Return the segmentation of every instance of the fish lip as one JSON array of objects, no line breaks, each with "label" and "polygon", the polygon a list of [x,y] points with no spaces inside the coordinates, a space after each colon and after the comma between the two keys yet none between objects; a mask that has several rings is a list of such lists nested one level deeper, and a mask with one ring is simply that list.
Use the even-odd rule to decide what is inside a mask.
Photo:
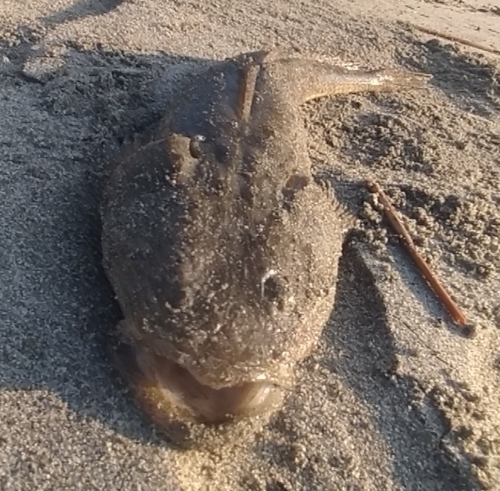
[{"label": "fish lip", "polygon": [[276,383],[267,379],[266,375],[262,373],[251,379],[234,385],[230,385],[214,387],[205,383],[189,369],[170,359],[142,347],[129,345],[130,353],[134,359],[135,369],[141,372],[139,379],[148,385],[156,387],[157,393],[161,394],[162,405],[169,407],[169,411],[184,415],[184,419],[197,423],[212,424],[218,424],[250,417],[273,411],[281,405],[283,398],[283,387]]}]

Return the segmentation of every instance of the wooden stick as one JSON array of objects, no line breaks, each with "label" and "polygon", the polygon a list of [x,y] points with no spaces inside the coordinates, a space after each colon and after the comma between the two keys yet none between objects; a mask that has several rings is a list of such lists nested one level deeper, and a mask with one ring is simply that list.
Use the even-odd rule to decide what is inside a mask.
[{"label": "wooden stick", "polygon": [[384,208],[385,213],[391,225],[399,236],[416,265],[448,312],[455,323],[463,326],[466,325],[466,318],[460,309],[447,292],[442,284],[426,262],[418,252],[408,231],[398,215],[389,198],[382,189],[375,181],[369,180],[366,185],[369,190],[377,194],[380,201]]},{"label": "wooden stick", "polygon": [[447,34],[441,33],[432,29],[430,29],[412,24],[408,24],[415,29],[429,35],[442,38],[449,41],[454,42],[470,47],[498,55],[500,55],[500,50],[487,46],[482,45],[462,38]]}]

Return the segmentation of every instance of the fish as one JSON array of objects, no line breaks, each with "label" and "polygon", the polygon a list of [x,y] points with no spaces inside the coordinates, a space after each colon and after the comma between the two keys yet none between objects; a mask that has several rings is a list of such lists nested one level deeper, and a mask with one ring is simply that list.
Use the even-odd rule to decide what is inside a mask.
[{"label": "fish", "polygon": [[286,56],[274,51],[257,51],[219,61],[184,81],[175,100],[160,120],[120,153],[106,179],[101,206],[103,265],[124,317],[117,327],[119,349],[115,350],[118,367],[143,413],[166,435],[175,435],[180,425],[221,425],[276,411],[293,389],[297,364],[313,351],[331,314],[335,296],[339,260],[350,221],[348,213],[336,198],[333,189],[313,176],[301,106],[307,101],[333,95],[424,88],[429,75],[398,69],[358,70],[310,59]]}]

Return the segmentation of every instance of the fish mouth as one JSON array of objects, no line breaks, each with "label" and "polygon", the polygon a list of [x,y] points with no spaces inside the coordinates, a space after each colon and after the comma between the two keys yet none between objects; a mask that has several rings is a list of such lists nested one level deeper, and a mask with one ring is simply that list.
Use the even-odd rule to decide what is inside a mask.
[{"label": "fish mouth", "polygon": [[203,383],[187,369],[177,363],[144,348],[122,343],[114,356],[119,369],[129,383],[135,398],[141,408],[153,423],[165,429],[173,422],[215,424],[220,424],[269,412],[280,406],[283,397],[281,388],[274,383],[263,380],[248,381],[238,385],[219,388],[214,388]]}]

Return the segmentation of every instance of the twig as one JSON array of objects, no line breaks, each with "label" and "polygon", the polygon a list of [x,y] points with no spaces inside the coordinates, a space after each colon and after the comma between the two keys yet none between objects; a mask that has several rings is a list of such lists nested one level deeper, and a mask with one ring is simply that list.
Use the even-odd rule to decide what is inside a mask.
[{"label": "twig", "polygon": [[432,29],[430,29],[412,24],[408,24],[415,29],[424,33],[444,39],[449,41],[454,42],[470,47],[498,55],[500,55],[500,50],[487,46],[482,45],[462,38],[447,34],[441,33]]},{"label": "twig", "polygon": [[385,213],[391,225],[399,236],[416,265],[448,312],[455,323],[466,326],[466,318],[457,305],[452,299],[429,266],[416,249],[413,241],[408,231],[398,215],[389,198],[376,181],[369,180],[366,185],[369,190],[377,194],[380,201],[384,208]]}]

